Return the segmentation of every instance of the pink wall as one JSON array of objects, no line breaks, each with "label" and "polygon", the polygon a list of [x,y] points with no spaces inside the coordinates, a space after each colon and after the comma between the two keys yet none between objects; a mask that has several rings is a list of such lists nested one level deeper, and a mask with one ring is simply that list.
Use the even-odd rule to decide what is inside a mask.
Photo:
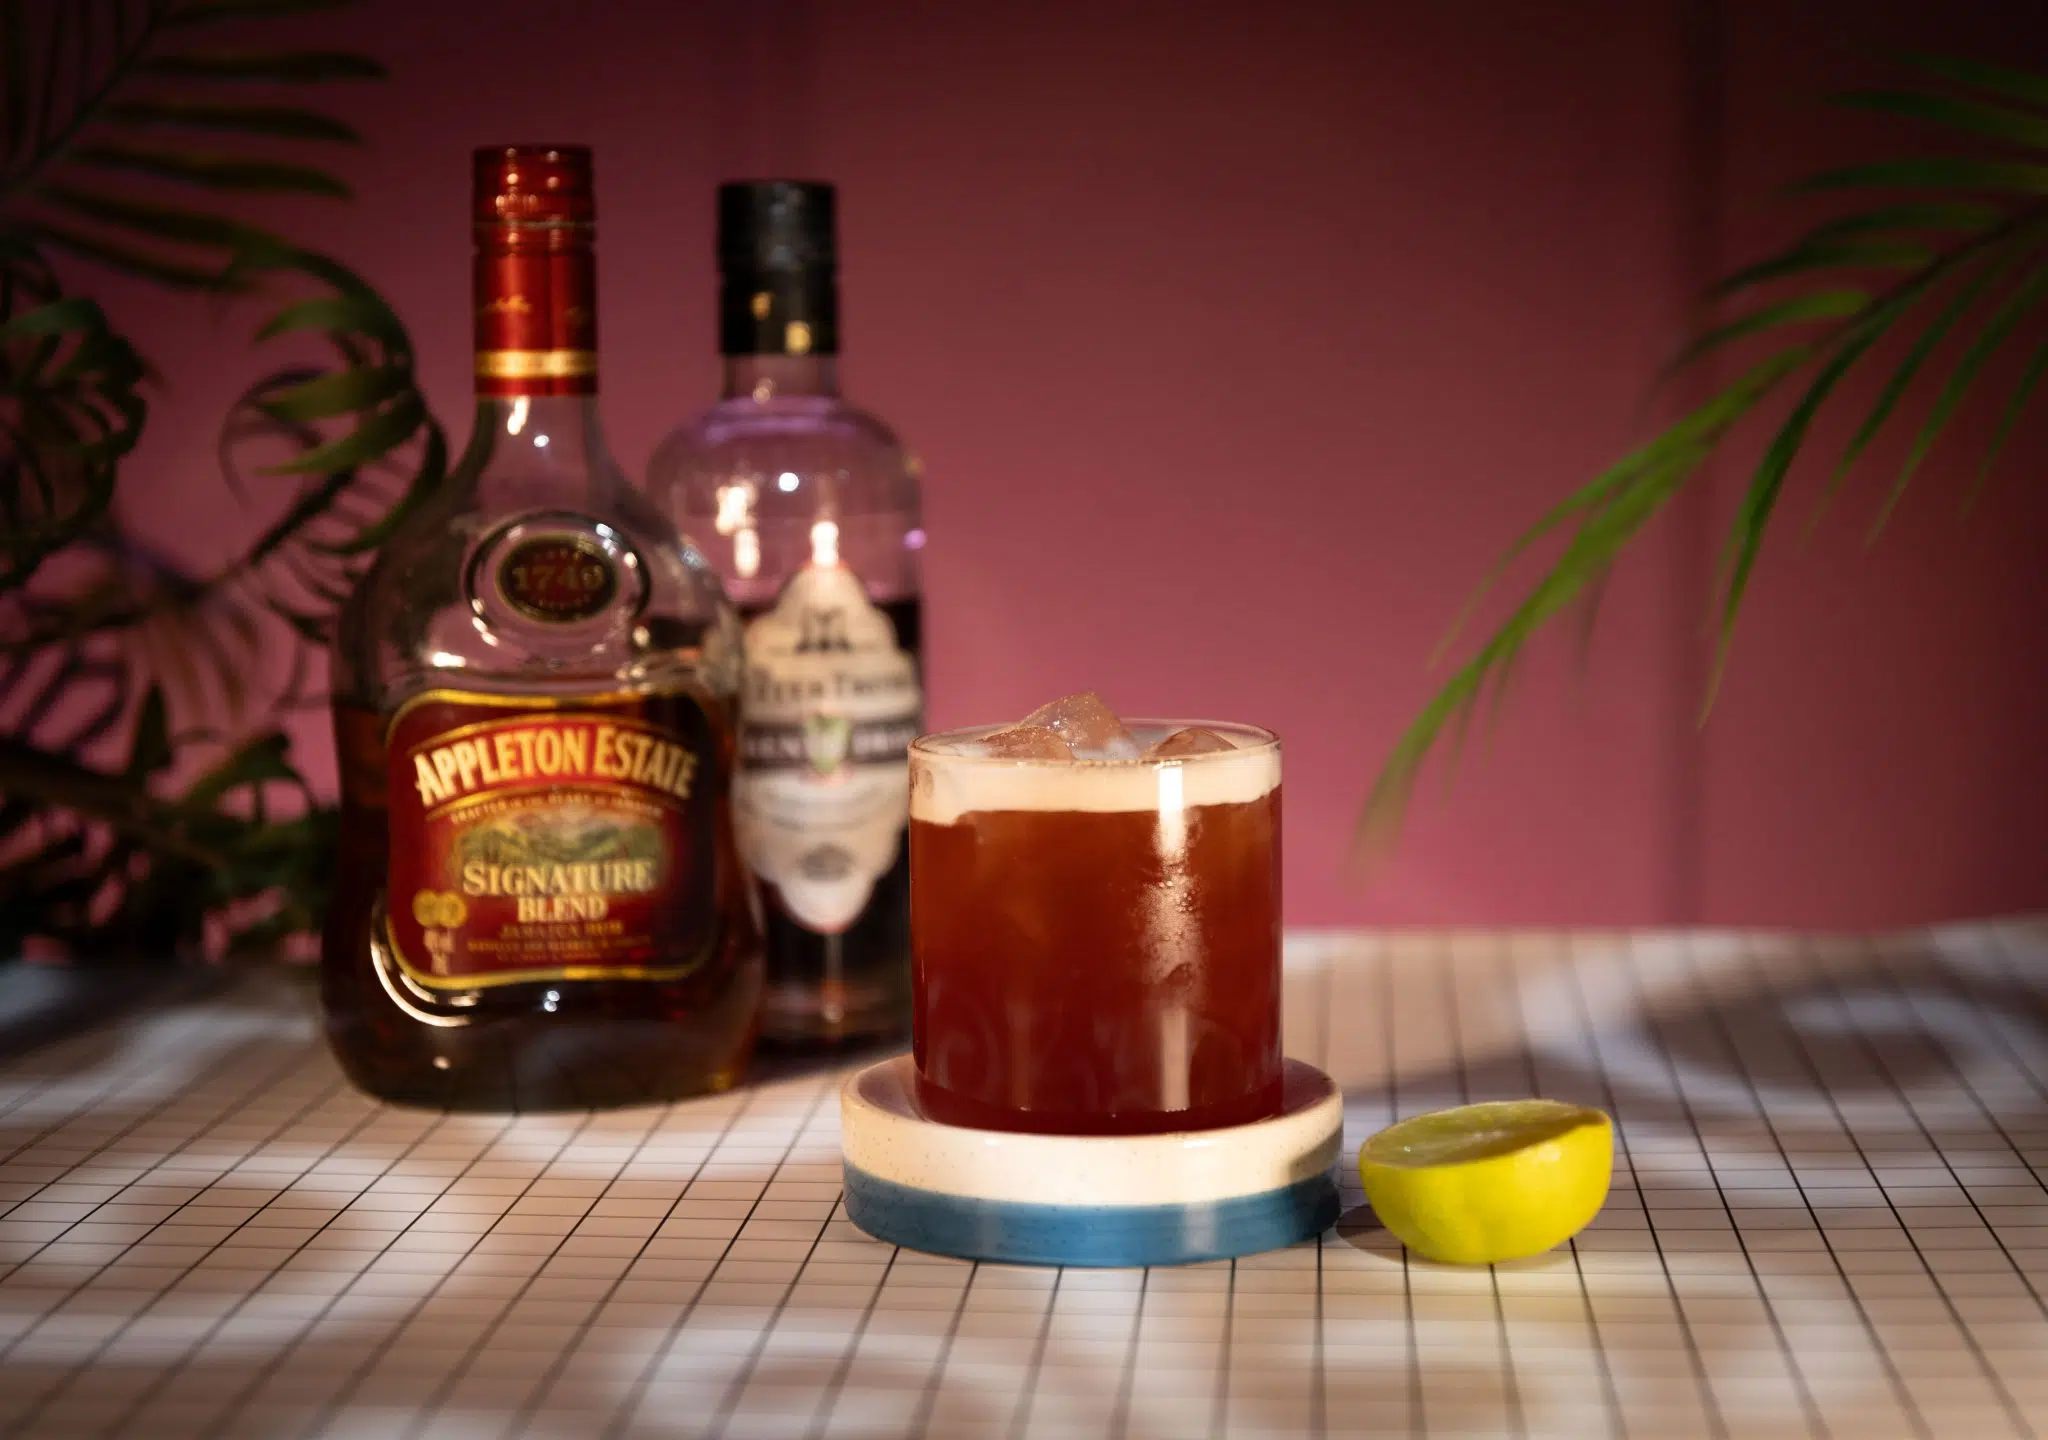
[{"label": "pink wall", "polygon": [[[1562,633],[1532,656],[1487,754],[1474,749],[1450,794],[1425,783],[1401,854],[1369,889],[1344,873],[1349,830],[1376,764],[1431,688],[1423,663],[1476,577],[1525,522],[1637,435],[1647,376],[1679,332],[1700,268],[1784,237],[1768,187],[1897,137],[1887,127],[1822,118],[1812,96],[1886,74],[1863,55],[1913,45],[2048,62],[2042,30],[2001,29],[1991,3],[1729,5],[1720,62],[1689,35],[1686,4],[955,4],[586,6],[551,0],[437,6],[379,0],[360,33],[396,74],[355,108],[369,137],[356,206],[315,210],[331,248],[384,286],[416,331],[434,400],[458,432],[467,407],[465,157],[474,142],[588,140],[599,154],[606,410],[629,467],[713,385],[710,197],[718,179],[770,170],[820,175],[842,185],[849,390],[899,423],[927,464],[933,721],[948,724],[1012,715],[1061,690],[1096,686],[1127,711],[1215,713],[1273,724],[1288,740],[1288,902],[1292,921],[1878,924],[2048,903],[2048,678],[2039,641],[2048,514],[2041,443],[2019,451],[1968,525],[1951,524],[1961,461],[1940,462],[1879,547],[1860,543],[1879,479],[1866,479],[1808,545],[1795,543],[1814,488],[1809,478],[1766,559],[1719,711],[1697,734],[1702,585],[1740,470],[1650,534],[1612,586],[1583,676]],[[141,458],[135,508],[185,553],[223,552],[238,524],[210,469],[213,428],[249,360],[246,313],[153,310],[151,348],[179,382]]]}]

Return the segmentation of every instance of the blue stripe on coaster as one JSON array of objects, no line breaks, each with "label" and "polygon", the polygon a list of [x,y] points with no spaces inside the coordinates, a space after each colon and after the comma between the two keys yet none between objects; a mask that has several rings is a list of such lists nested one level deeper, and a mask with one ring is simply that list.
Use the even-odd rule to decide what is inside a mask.
[{"label": "blue stripe on coaster", "polygon": [[1284,1247],[1319,1233],[1336,1222],[1340,1208],[1334,1180],[1326,1173],[1278,1190],[1212,1202],[1142,1206],[1070,1206],[992,1201],[906,1187],[847,1165],[844,1169],[846,1214],[860,1229],[884,1241],[924,1252],[993,1262],[1098,1267],[1168,1265],[1236,1257]]}]

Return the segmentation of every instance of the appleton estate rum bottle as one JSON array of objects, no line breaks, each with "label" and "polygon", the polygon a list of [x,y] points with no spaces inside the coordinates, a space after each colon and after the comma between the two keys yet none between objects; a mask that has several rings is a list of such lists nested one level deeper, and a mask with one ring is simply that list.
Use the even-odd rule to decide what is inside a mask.
[{"label": "appleton estate rum bottle", "polygon": [[332,683],[342,776],[341,873],[324,940],[322,986],[328,1038],[352,1081],[378,1097],[438,1106],[493,1109],[581,1108],[667,1098],[731,1085],[751,1049],[762,974],[760,941],[730,821],[740,630],[715,577],[609,459],[597,424],[592,174],[588,151],[567,146],[482,149],[475,159],[476,420],[472,440],[443,489],[391,536],[341,614]]},{"label": "appleton estate rum bottle", "polygon": [[662,441],[649,465],[649,491],[720,570],[747,620],[747,660],[735,816],[742,852],[760,888],[766,924],[769,981],[762,1014],[763,1036],[795,1044],[900,1033],[908,1025],[908,745],[921,726],[919,559],[923,542],[916,468],[885,423],[840,399],[833,190],[817,183],[772,181],[721,186],[718,239],[723,398]]}]

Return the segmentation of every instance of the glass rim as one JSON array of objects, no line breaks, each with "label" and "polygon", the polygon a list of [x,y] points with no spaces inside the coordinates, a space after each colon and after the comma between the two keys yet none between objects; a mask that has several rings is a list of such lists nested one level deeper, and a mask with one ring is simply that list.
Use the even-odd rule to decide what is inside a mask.
[{"label": "glass rim", "polygon": [[1204,728],[1235,737],[1250,736],[1254,742],[1229,751],[1158,757],[1078,757],[1071,759],[984,755],[939,747],[976,740],[1019,723],[1012,721],[966,726],[920,735],[910,743],[910,752],[924,761],[983,766],[1022,766],[1067,769],[1123,769],[1169,765],[1205,765],[1230,762],[1244,757],[1279,753],[1281,737],[1269,728],[1245,722],[1145,717],[1123,718],[1126,729],[1163,729],[1167,735],[1181,729]]}]

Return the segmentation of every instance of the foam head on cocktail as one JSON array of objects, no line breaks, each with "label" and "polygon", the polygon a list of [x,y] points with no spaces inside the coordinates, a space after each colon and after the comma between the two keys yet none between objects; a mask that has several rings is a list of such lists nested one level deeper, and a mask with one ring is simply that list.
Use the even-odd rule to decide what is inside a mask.
[{"label": "foam head on cocktail", "polygon": [[1062,698],[1015,723],[924,736],[912,747],[911,863],[915,1048],[922,1108],[945,1124],[1056,1133],[1145,1133],[1246,1123],[1275,1113],[1280,1103],[1280,748],[1273,734],[1251,726],[1122,720],[1092,692]]}]

